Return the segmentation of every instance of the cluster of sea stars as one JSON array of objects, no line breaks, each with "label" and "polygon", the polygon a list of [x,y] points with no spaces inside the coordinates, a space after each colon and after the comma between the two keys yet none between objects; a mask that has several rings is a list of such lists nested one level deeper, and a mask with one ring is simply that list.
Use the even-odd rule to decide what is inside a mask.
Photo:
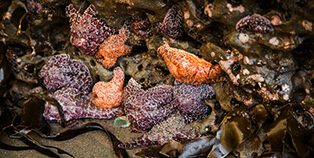
[{"label": "cluster of sea stars", "polygon": [[71,35],[70,40],[73,46],[77,47],[78,48],[87,54],[92,55],[96,53],[98,47],[103,41],[105,39],[114,34],[114,29],[110,28],[111,27],[105,25],[105,24],[95,17],[96,13],[97,13],[95,7],[91,4],[84,12],[82,16],[77,10],[76,10],[72,4],[71,4],[66,8],[66,12],[70,19],[70,27]]},{"label": "cluster of sea stars", "polygon": [[203,84],[199,86],[195,86],[186,84],[179,84],[175,86],[165,85],[161,85],[151,88],[146,91],[142,89],[141,85],[131,78],[128,84],[124,90],[123,103],[125,112],[128,118],[132,124],[132,130],[138,132],[143,132],[148,131],[155,125],[163,121],[173,113],[176,111],[180,112],[186,122],[190,122],[204,117],[210,113],[209,109],[202,101],[203,99],[214,96],[214,90],[209,85]]},{"label": "cluster of sea stars", "polygon": [[[53,57],[44,65],[39,74],[43,81],[44,85],[50,92],[52,97],[56,99],[60,105],[66,121],[72,121],[83,118],[110,119],[123,112],[119,105],[123,103],[124,112],[129,120],[132,124],[132,131],[137,132],[147,132],[143,136],[125,144],[121,144],[120,147],[127,148],[136,148],[148,145],[160,145],[165,143],[170,140],[182,141],[197,137],[199,134],[196,129],[192,128],[188,123],[203,118],[208,115],[210,111],[209,107],[204,104],[203,99],[213,97],[214,91],[212,87],[204,83],[210,80],[218,80],[221,76],[221,71],[220,67],[183,50],[171,48],[167,43],[157,49],[158,53],[163,57],[170,71],[176,80],[184,83],[177,83],[173,86],[163,84],[144,90],[141,85],[131,78],[126,86],[123,90],[124,78],[124,73],[120,67],[114,68],[114,76],[110,82],[106,83],[102,81],[95,84],[90,95],[89,93],[93,82],[89,70],[81,61],[77,60],[71,59],[69,55],[57,55]],[[67,7],[67,14],[70,18],[71,32],[71,43],[84,52],[90,55],[96,54],[96,58],[100,61],[105,68],[109,68],[113,66],[118,58],[131,53],[131,47],[126,45],[125,43],[130,33],[125,26],[120,29],[118,34],[114,35],[114,30],[107,26],[95,17],[96,11],[94,6],[90,5],[81,16],[72,4]],[[159,30],[166,36],[177,39],[183,36],[183,24],[182,12],[178,5],[173,5],[168,11],[163,20],[158,26]],[[143,18],[132,18],[130,24],[131,31],[138,36],[145,38],[151,35],[150,23],[147,17]],[[44,116],[47,120],[60,122],[61,120],[58,108],[54,105],[47,103],[45,107]]]},{"label": "cluster of sea stars", "polygon": [[145,91],[135,80],[131,78],[124,91],[124,109],[126,114],[132,125],[133,131],[142,132],[147,132],[142,137],[136,138],[132,141],[124,144],[120,144],[120,147],[130,149],[138,148],[153,145],[161,145],[171,140],[182,141],[194,138],[198,136],[199,132],[188,124],[189,123],[198,119],[201,119],[208,115],[210,111],[209,107],[204,104],[202,100],[206,98],[210,98],[214,96],[214,91],[211,86],[204,84],[197,86],[189,85],[191,84],[178,83],[174,86],[164,85],[160,85],[149,89]]},{"label": "cluster of sea stars", "polygon": [[114,65],[118,57],[126,55],[131,52],[131,47],[124,44],[128,37],[129,33],[127,29],[123,27],[119,30],[119,34],[114,36],[115,29],[111,28],[107,26],[96,17],[95,16],[97,12],[94,5],[90,5],[84,12],[82,16],[71,3],[66,9],[67,14],[70,18],[71,37],[70,38],[72,45],[78,48],[82,51],[89,55],[94,55],[97,51],[96,57],[98,58],[105,68],[109,68]]},{"label": "cluster of sea stars", "polygon": [[[48,60],[42,68],[39,73],[39,77],[43,79],[43,83],[46,88],[50,91],[50,95],[57,100],[61,107],[61,111],[64,115],[65,121],[70,122],[79,119],[86,118],[110,119],[123,112],[121,108],[101,108],[96,106],[92,104],[89,98],[88,94],[91,88],[93,82],[88,67],[78,60],[71,59],[69,55],[63,54],[54,56]],[[112,87],[123,85],[124,74],[119,71],[123,70],[115,70],[119,72],[116,72],[113,81],[108,84],[105,88],[113,88],[110,90],[105,93],[109,96],[114,96],[119,92],[119,88],[114,88]],[[60,122],[61,121],[59,112],[56,106],[51,104],[47,102],[46,106],[45,104],[44,116],[47,120],[52,121]],[[120,102],[121,102],[122,97],[120,96]],[[118,104],[119,100],[115,100]]]}]

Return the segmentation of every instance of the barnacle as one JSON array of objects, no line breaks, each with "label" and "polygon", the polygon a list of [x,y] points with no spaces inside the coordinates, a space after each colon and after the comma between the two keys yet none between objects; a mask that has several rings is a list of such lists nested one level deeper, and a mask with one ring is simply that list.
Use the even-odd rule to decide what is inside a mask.
[{"label": "barnacle", "polygon": [[271,24],[270,20],[263,16],[258,14],[252,14],[254,15],[249,15],[243,18],[237,22],[236,26],[236,30],[240,32],[246,32],[263,33],[270,33],[274,32],[274,30]]},{"label": "barnacle", "polygon": [[72,4],[70,4],[66,9],[66,13],[70,18],[70,22],[71,36],[70,40],[73,45],[81,50],[87,54],[92,55],[96,53],[98,47],[103,41],[103,40],[107,38],[115,32],[114,29],[111,28],[105,25],[105,24],[95,17],[94,17],[97,13],[95,7],[91,5],[84,11],[83,15],[80,15],[79,11],[76,10]]},{"label": "barnacle", "polygon": [[110,82],[106,83],[102,81],[100,81],[94,85],[93,89],[92,90],[92,95],[93,93],[92,100],[93,104],[99,107],[105,108],[109,108],[116,107],[120,105],[122,100],[122,95],[124,79],[124,73],[120,67],[118,67],[114,69],[114,76]]},{"label": "barnacle", "polygon": [[166,63],[168,68],[171,73],[178,81],[186,83],[191,83],[195,85],[198,85],[205,82],[208,82],[209,80],[216,81],[221,79],[222,71],[219,65],[214,65],[209,62],[183,50],[170,47],[166,42],[165,44],[159,47],[157,51],[162,56]]},{"label": "barnacle", "polygon": [[127,29],[123,27],[119,30],[119,34],[117,35],[112,35],[101,44],[97,53],[96,52],[96,56],[105,68],[109,68],[113,66],[118,58],[118,57],[127,55],[128,54],[131,52],[131,47],[126,45],[125,46],[125,41],[126,41],[129,35],[129,33]]},{"label": "barnacle", "polygon": [[59,54],[61,55],[56,55],[50,58],[41,69],[39,73],[39,77],[42,78],[44,86],[50,91],[55,91],[62,88],[67,87],[75,88],[79,90],[83,93],[89,93],[90,90],[93,82],[88,67],[80,61],[79,60],[71,59],[69,55],[65,54]]}]

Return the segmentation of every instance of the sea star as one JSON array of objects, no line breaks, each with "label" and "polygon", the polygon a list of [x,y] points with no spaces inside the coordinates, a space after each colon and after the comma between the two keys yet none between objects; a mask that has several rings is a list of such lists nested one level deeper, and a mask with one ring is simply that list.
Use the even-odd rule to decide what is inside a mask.
[{"label": "sea star", "polygon": [[114,76],[110,82],[106,83],[102,81],[97,82],[94,86],[92,90],[92,100],[93,104],[99,107],[105,108],[109,108],[116,107],[120,105],[122,101],[122,96],[124,80],[124,73],[120,67],[118,67],[114,69]]},{"label": "sea star", "polygon": [[118,58],[118,57],[127,55],[128,54],[131,52],[131,47],[126,45],[125,46],[125,41],[126,41],[129,35],[129,31],[125,28],[123,27],[119,30],[119,34],[117,35],[112,35],[101,44],[97,53],[96,54],[96,58],[100,59],[100,60],[102,64],[105,68],[109,68],[113,66]]},{"label": "sea star", "polygon": [[133,16],[130,22],[130,28],[131,32],[140,37],[145,39],[146,38],[150,37],[152,35],[151,24],[147,16],[141,15],[143,16]]},{"label": "sea star", "polygon": [[94,16],[98,13],[97,12],[94,5],[90,5],[84,12],[83,15],[80,15],[79,11],[76,10],[72,4],[70,4],[70,5],[66,7],[66,13],[70,18],[70,29],[71,34],[70,41],[73,45],[81,50],[87,54],[92,55],[96,54],[97,48],[103,41],[103,40],[107,38],[115,33],[115,30],[106,25]]},{"label": "sea star", "polygon": [[163,57],[170,72],[179,82],[190,83],[196,85],[206,82],[209,80],[216,81],[221,80],[222,71],[219,65],[214,65],[209,62],[183,50],[170,47],[166,42],[165,44],[159,47],[157,51]]},{"label": "sea star", "polygon": [[175,98],[179,100],[178,101],[180,105],[177,107],[180,113],[184,118],[184,120],[188,123],[199,119],[203,119],[204,117],[208,116],[210,112],[210,108],[206,105],[203,103],[203,99],[207,98],[211,98],[215,95],[213,88],[210,86],[206,84],[202,84],[198,86],[195,86],[188,84],[181,83],[183,84],[178,84],[175,86],[174,93]]},{"label": "sea star", "polygon": [[[39,77],[43,78],[43,83],[46,88],[50,91],[50,95],[57,100],[61,107],[61,111],[64,115],[65,121],[69,122],[77,119],[84,118],[110,119],[118,114],[122,113],[122,108],[114,108],[108,109],[104,108],[100,108],[94,105],[92,105],[88,95],[91,88],[93,82],[88,67],[82,62],[78,60],[71,59],[69,55],[65,54],[57,55],[50,58],[45,64],[42,68],[39,73]],[[61,119],[58,110],[56,106],[46,102],[44,113],[44,117],[49,121],[55,121],[60,123]],[[118,76],[121,76],[121,71]]]},{"label": "sea star", "polygon": [[74,88],[79,90],[83,93],[88,93],[91,88],[93,82],[88,67],[81,62],[81,61],[73,59],[71,59],[69,55],[65,54],[59,54],[61,55],[56,55],[50,58],[44,65],[41,69],[39,73],[39,77],[43,79],[43,83],[46,88],[50,91],[55,91],[62,88],[67,87],[69,87]]},{"label": "sea star", "polygon": [[236,26],[236,30],[240,32],[246,32],[263,33],[270,33],[274,32],[274,29],[271,24],[270,20],[263,16],[258,14],[252,14],[254,15],[249,15],[243,18],[237,22]]},{"label": "sea star", "polygon": [[177,5],[173,5],[167,12],[163,20],[158,26],[158,27],[163,34],[169,37],[176,39],[182,37],[184,32],[183,27],[183,14],[179,6]]},{"label": "sea star", "polygon": [[184,141],[198,137],[200,135],[197,129],[192,127],[191,125],[185,124],[182,117],[178,114],[175,114],[162,122],[153,127],[149,132],[138,138],[136,138],[129,142],[122,144],[119,145],[120,148],[131,149],[146,147],[154,145],[162,145],[167,142],[171,140],[180,141]]},{"label": "sea star", "polygon": [[173,99],[173,86],[167,85],[161,85],[151,88],[147,90],[143,90],[140,84],[138,84],[132,77],[128,83],[124,90],[123,99],[124,109],[127,116],[129,120],[132,124],[132,131],[138,132],[142,132],[150,130],[154,125],[162,121],[172,113],[175,111],[175,107],[179,104]]},{"label": "sea star", "polygon": [[[116,116],[117,115],[122,114],[122,109],[120,108],[110,108],[112,109],[105,108],[101,108],[91,104],[90,100],[88,95],[82,95],[82,94],[78,89],[72,88],[63,88],[51,94],[52,97],[56,99],[62,108],[62,110],[66,122],[70,122],[74,121],[78,119],[87,118],[106,119],[110,119]],[[45,119],[52,122],[56,122],[60,123],[61,121],[59,113],[57,107],[47,102],[45,106],[44,114],[42,115],[46,118]]]},{"label": "sea star", "polygon": [[166,85],[161,85],[151,88],[146,91],[142,89],[141,85],[131,78],[128,83],[124,90],[123,98],[124,108],[126,114],[129,120],[132,124],[132,131],[140,132],[144,132],[149,130],[155,125],[167,118],[171,114],[175,111],[179,111],[182,116],[187,123],[203,118],[208,115],[210,111],[209,107],[204,104],[202,100],[209,97],[212,97],[214,94],[213,88],[211,86],[204,84],[197,86],[186,84],[178,84],[174,86]]}]

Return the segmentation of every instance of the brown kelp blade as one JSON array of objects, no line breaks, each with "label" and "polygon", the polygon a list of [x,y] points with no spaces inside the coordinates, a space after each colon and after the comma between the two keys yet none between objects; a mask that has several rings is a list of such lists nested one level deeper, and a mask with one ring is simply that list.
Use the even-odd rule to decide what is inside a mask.
[{"label": "brown kelp blade", "polygon": [[115,154],[119,157],[128,158],[129,156],[126,151],[125,149],[122,149],[118,147],[118,144],[121,144],[121,141],[118,140],[116,136],[99,124],[97,123],[87,123],[87,124],[76,126],[63,132],[52,135],[47,136],[42,134],[38,132],[35,132],[43,138],[47,139],[51,139],[57,141],[63,141],[68,140],[74,138],[79,135],[85,133],[93,131],[100,131],[105,132],[107,136],[108,136],[112,143]]}]

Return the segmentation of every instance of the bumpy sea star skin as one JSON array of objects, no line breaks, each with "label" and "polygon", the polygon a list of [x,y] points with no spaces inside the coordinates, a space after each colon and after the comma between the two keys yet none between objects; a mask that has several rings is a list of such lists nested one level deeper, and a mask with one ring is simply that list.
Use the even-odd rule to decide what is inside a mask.
[{"label": "bumpy sea star skin", "polygon": [[249,32],[260,33],[267,34],[265,33],[270,33],[274,32],[274,30],[271,24],[270,20],[263,16],[258,14],[252,14],[254,15],[249,15],[243,18],[239,21],[237,22],[236,26],[236,30],[240,32]]},{"label": "bumpy sea star skin", "polygon": [[137,138],[130,142],[122,144],[119,145],[120,148],[131,149],[140,148],[149,146],[154,145],[162,145],[167,142],[171,140],[180,141],[184,141],[195,138],[199,136],[199,132],[196,129],[189,125],[185,124],[182,120],[183,120],[182,116],[175,114],[159,124],[158,124],[151,129],[148,133],[146,133],[141,137]]},{"label": "bumpy sea star skin", "polygon": [[180,113],[184,118],[184,119],[187,123],[200,119],[202,119],[207,116],[210,112],[210,108],[206,105],[204,104],[202,100],[206,98],[211,98],[213,97],[215,93],[212,87],[206,84],[202,84],[198,86],[194,86],[189,84],[179,84],[175,86],[175,88],[174,92],[175,98],[179,100],[180,105],[178,107],[178,111],[179,109]]},{"label": "bumpy sea star skin", "polygon": [[79,60],[71,59],[69,55],[65,54],[59,54],[61,55],[56,55],[50,58],[45,64],[42,68],[39,73],[39,77],[43,79],[43,83],[46,88],[50,91],[55,91],[64,87],[66,87],[75,88],[79,90],[83,93],[89,93],[90,90],[93,82],[88,67],[80,61]]},{"label": "bumpy sea star skin", "polygon": [[152,35],[151,24],[149,20],[145,15],[145,17],[141,17],[135,16],[137,17],[132,17],[131,21],[130,22],[130,28],[131,32],[138,36],[142,38],[147,38],[151,36]]},{"label": "bumpy sea star skin", "polygon": [[157,51],[163,58],[164,59],[169,70],[171,74],[175,77],[177,81],[186,83],[190,83],[196,85],[210,81],[217,81],[221,80],[222,71],[219,65],[214,65],[209,62],[183,50],[170,47],[166,42],[165,44],[159,47]]},{"label": "bumpy sea star skin", "polygon": [[176,106],[178,106],[178,102],[175,100],[173,100],[173,87],[169,85],[161,85],[151,88],[147,90],[143,90],[140,84],[138,84],[132,77],[128,83],[128,84],[124,90],[123,98],[124,110],[129,120],[132,124],[132,131],[139,132],[144,132],[149,130],[156,124],[166,119],[169,115],[175,111]]},{"label": "bumpy sea star skin", "polygon": [[95,7],[91,5],[84,11],[83,15],[80,15],[79,11],[76,10],[72,4],[70,4],[70,5],[66,7],[66,13],[70,18],[70,28],[71,34],[70,41],[73,45],[81,50],[87,54],[92,55],[96,54],[97,48],[103,41],[105,39],[114,34],[115,30],[111,28],[105,25],[105,24],[95,17],[93,17],[97,14]]},{"label": "bumpy sea star skin", "polygon": [[106,108],[111,108],[116,107],[120,105],[122,101],[122,96],[124,80],[124,73],[120,67],[118,67],[114,69],[114,76],[111,81],[107,83],[102,81],[99,82],[95,84],[92,90],[92,100],[93,104],[99,107]]},{"label": "bumpy sea star skin", "polygon": [[[122,114],[122,109],[120,108],[113,108],[109,109],[105,108],[100,108],[91,104],[89,100],[87,95],[82,95],[82,94],[78,89],[72,88],[64,88],[62,89],[55,91],[57,92],[52,93],[52,97],[54,97],[59,103],[62,108],[62,111],[64,115],[65,119],[66,122],[70,122],[79,119],[87,118],[102,119],[110,119],[114,117],[119,114]],[[60,123],[61,121],[60,116],[58,110],[56,106],[48,103],[46,103],[44,113],[43,115],[47,121],[56,122]]]},{"label": "bumpy sea star skin", "polygon": [[105,68],[109,68],[113,66],[118,58],[118,57],[127,55],[128,54],[131,52],[131,47],[126,45],[125,46],[125,41],[126,41],[129,35],[129,33],[127,29],[123,27],[119,30],[119,34],[117,35],[112,35],[101,44],[97,53],[96,54],[96,58],[100,59],[100,61]]},{"label": "bumpy sea star skin", "polygon": [[161,32],[165,35],[172,38],[176,39],[182,37],[184,32],[183,27],[183,14],[179,6],[177,5],[173,5],[167,12],[163,20],[158,26]]}]

